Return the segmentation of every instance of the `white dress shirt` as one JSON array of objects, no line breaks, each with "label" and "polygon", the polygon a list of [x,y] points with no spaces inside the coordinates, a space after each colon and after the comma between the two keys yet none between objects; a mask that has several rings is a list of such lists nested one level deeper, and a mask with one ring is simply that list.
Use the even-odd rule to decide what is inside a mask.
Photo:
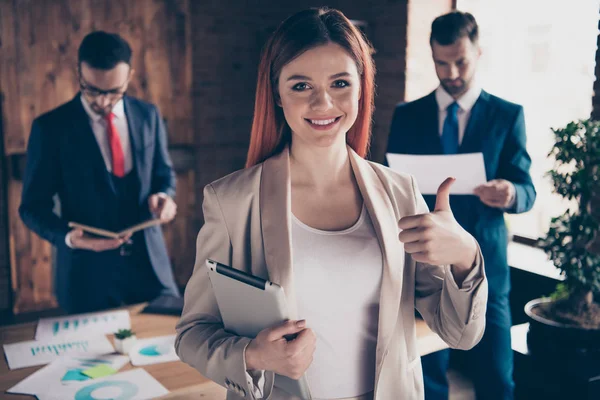
[{"label": "white dress shirt", "polygon": [[[106,118],[92,110],[89,104],[85,98],[80,96],[84,108],[89,117],[91,127],[103,157],[107,170],[112,173],[112,158],[109,140],[107,133],[107,123]],[[113,120],[115,126],[119,134],[124,157],[124,168],[125,174],[129,173],[132,169],[133,165],[133,160],[127,120],[125,113],[123,99],[121,99],[114,106],[112,112],[115,116]]]},{"label": "white dress shirt", "polygon": [[438,132],[441,138],[445,119],[447,115],[447,107],[454,102],[458,103],[459,107],[457,111],[459,134],[459,146],[462,142],[466,128],[473,107],[480,95],[482,91],[481,87],[474,85],[463,94],[460,98],[456,100],[449,94],[445,90],[441,85],[435,90],[435,96],[438,106],[439,117],[438,120],[439,124],[438,128]]}]

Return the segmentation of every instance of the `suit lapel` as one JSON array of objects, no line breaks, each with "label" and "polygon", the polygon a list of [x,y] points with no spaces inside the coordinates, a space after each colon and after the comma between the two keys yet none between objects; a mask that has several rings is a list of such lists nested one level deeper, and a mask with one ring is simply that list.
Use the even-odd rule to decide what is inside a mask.
[{"label": "suit lapel", "polygon": [[105,182],[113,194],[117,194],[111,179],[98,143],[95,136],[90,123],[89,117],[81,103],[80,95],[77,95],[72,101],[72,113],[73,117],[72,121],[73,139],[74,144],[73,148],[78,149],[76,153],[80,158],[80,165],[90,164],[100,180]]},{"label": "suit lapel", "polygon": [[[143,148],[144,150],[144,138],[143,136],[144,132],[140,124],[141,117],[139,111],[132,103],[128,96],[124,96],[123,100],[124,104],[124,108],[128,126],[131,145],[131,153],[137,177],[141,185],[142,180],[145,162]],[[140,197],[144,191],[140,189]],[[144,201],[141,197],[138,201]]]},{"label": "suit lapel", "polygon": [[266,266],[269,276],[269,280],[282,286],[286,294],[291,319],[297,319],[297,307],[293,282],[291,223],[291,185],[289,165],[289,151],[287,146],[282,152],[266,160],[263,165],[260,187],[260,203],[262,235]]},{"label": "suit lapel", "polygon": [[481,152],[481,141],[483,132],[487,132],[487,125],[489,110],[488,103],[489,95],[483,90],[472,108],[462,142],[459,148],[459,153],[464,153]]},{"label": "suit lapel", "polygon": [[432,118],[424,118],[423,121],[425,134],[424,137],[423,146],[419,146],[419,148],[423,149],[425,154],[441,154],[443,153],[439,129],[439,114],[438,105],[435,96],[435,91],[428,95],[425,99],[424,105],[425,109],[422,115],[428,115]]},{"label": "suit lapel", "polygon": [[388,348],[394,332],[398,318],[402,288],[404,261],[402,244],[397,238],[398,233],[397,220],[391,200],[381,180],[373,168],[368,163],[349,148],[350,162],[366,208],[369,214],[381,248],[383,260],[383,272],[381,286],[376,360],[377,372],[376,376],[378,378],[384,356]]}]

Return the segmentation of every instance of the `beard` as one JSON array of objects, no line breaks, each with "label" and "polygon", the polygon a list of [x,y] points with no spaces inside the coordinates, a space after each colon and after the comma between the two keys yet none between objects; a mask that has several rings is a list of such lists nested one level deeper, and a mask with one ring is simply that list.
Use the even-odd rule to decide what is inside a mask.
[{"label": "beard", "polygon": [[441,84],[448,94],[453,95],[459,95],[465,92],[468,88],[467,82],[460,78],[452,80],[448,79],[441,80]]}]

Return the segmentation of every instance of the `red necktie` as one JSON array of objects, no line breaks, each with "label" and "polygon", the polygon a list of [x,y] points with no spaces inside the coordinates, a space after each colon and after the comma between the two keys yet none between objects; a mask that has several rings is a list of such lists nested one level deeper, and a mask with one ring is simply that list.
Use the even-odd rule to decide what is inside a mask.
[{"label": "red necktie", "polygon": [[120,138],[119,133],[114,123],[114,115],[115,114],[111,113],[106,116],[107,128],[107,133],[109,141],[111,151],[112,161],[112,171],[114,175],[118,177],[122,177],[125,175],[124,166],[124,156]]}]

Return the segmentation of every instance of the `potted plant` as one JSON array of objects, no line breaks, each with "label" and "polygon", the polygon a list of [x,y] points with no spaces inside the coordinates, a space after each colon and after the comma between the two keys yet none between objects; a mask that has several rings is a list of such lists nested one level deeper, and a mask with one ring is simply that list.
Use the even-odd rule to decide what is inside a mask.
[{"label": "potted plant", "polygon": [[562,129],[553,129],[556,141],[549,155],[555,158],[555,168],[548,173],[552,180],[556,193],[576,204],[562,215],[552,219],[550,228],[545,238],[541,239],[540,244],[556,267],[561,270],[566,279],[557,286],[556,291],[548,298],[532,300],[525,307],[525,311],[531,320],[528,340],[531,351],[552,351],[576,353],[580,355],[600,354],[600,307],[598,296],[600,292],[600,122],[589,119],[570,123]]},{"label": "potted plant", "polygon": [[135,344],[137,339],[134,333],[129,329],[120,329],[114,333],[114,339],[115,347],[117,352],[123,354],[128,354],[131,350]]}]

